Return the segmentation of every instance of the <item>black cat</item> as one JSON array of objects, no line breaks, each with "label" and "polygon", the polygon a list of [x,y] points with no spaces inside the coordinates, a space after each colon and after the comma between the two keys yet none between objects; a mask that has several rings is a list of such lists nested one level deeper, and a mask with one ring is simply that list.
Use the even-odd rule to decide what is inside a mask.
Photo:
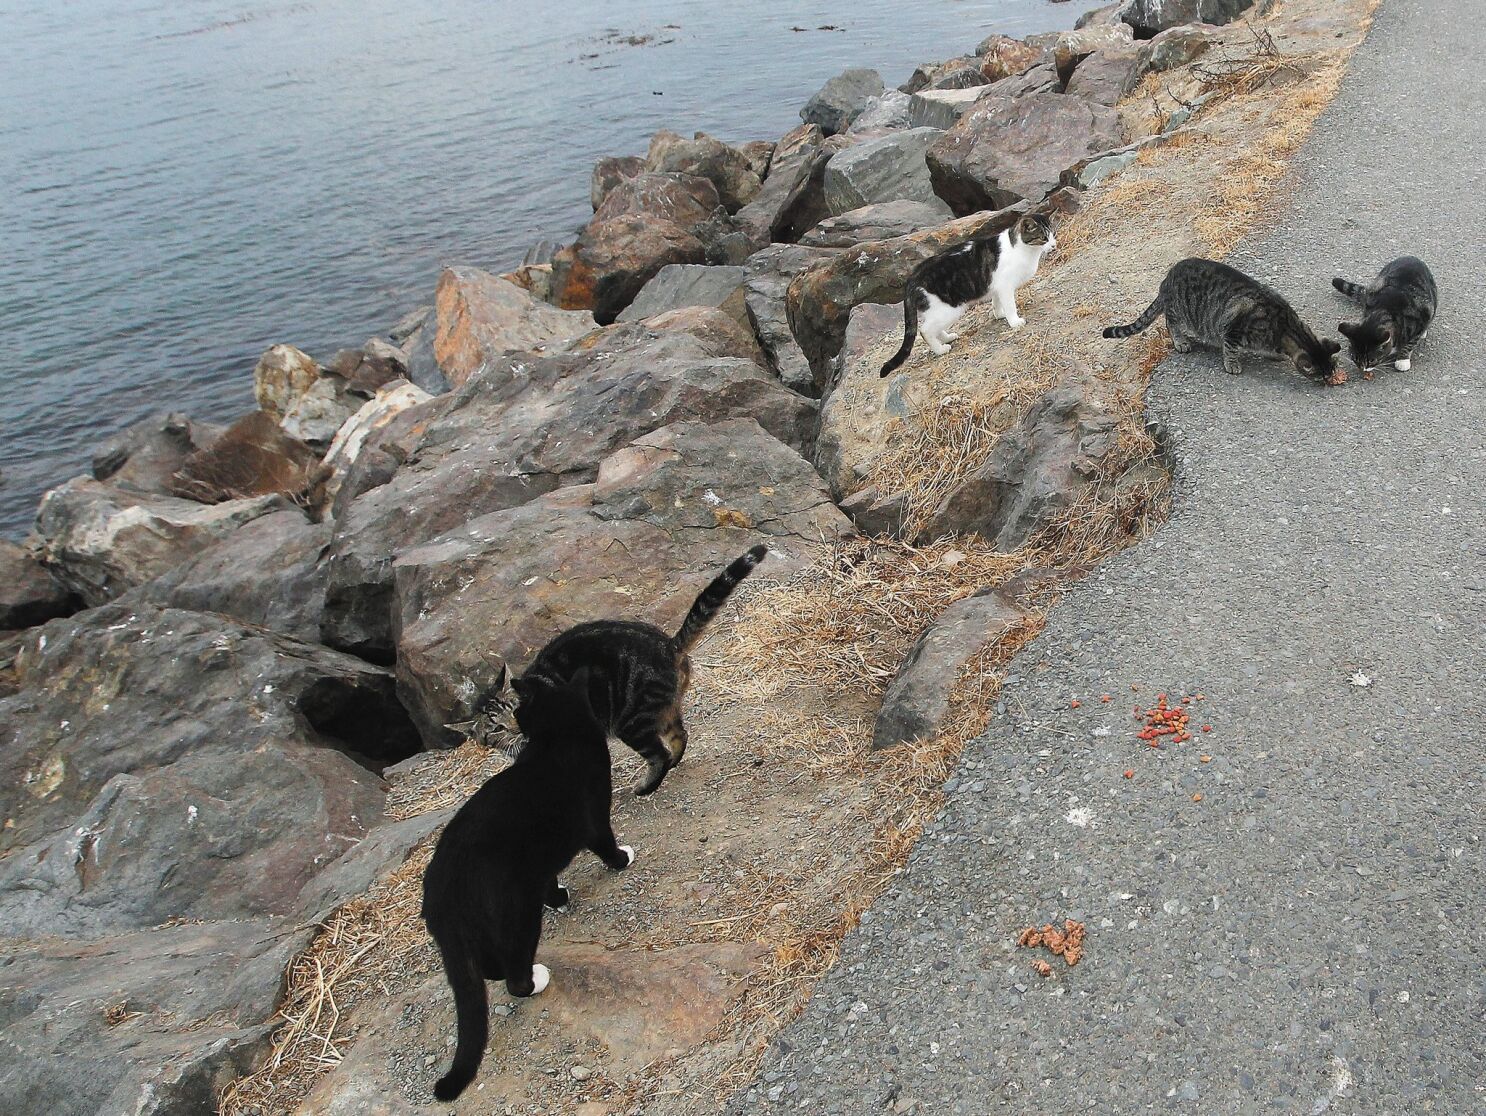
[{"label": "black cat", "polygon": [[1419,259],[1406,255],[1387,264],[1373,281],[1365,286],[1339,278],[1331,280],[1335,289],[1361,303],[1364,315],[1359,323],[1339,323],[1339,331],[1348,338],[1351,358],[1360,370],[1368,372],[1390,360],[1399,371],[1410,370],[1413,350],[1425,337],[1437,309],[1437,288],[1430,269]]},{"label": "black cat", "polygon": [[1342,349],[1338,341],[1318,339],[1279,293],[1229,265],[1201,258],[1187,258],[1172,266],[1162,282],[1156,299],[1133,324],[1104,328],[1104,338],[1125,338],[1144,331],[1164,312],[1174,350],[1187,353],[1195,343],[1221,350],[1223,369],[1232,374],[1242,373],[1241,359],[1247,355],[1288,361],[1302,374],[1336,384],[1345,380],[1345,374],[1338,375],[1334,356]]},{"label": "black cat", "polygon": [[568,897],[557,876],[583,848],[591,851],[615,872],[633,863],[633,850],[616,843],[610,816],[612,792],[607,734],[591,710],[590,691],[598,682],[591,671],[580,669],[567,681],[527,680],[516,718],[527,741],[510,767],[491,778],[462,806],[444,829],[424,876],[422,916],[441,953],[457,1012],[458,1039],[452,1067],[433,1087],[437,1099],[451,1102],[471,1083],[479,1067],[488,1038],[488,1008],[485,981],[504,979],[510,995],[525,998],[545,990],[551,975],[545,966],[533,962],[541,932],[544,905],[561,909]]},{"label": "black cat", "polygon": [[582,623],[557,636],[541,650],[521,677],[513,678],[504,667],[492,689],[476,703],[480,713],[474,721],[448,726],[492,746],[511,736],[510,712],[524,701],[527,688],[535,684],[559,685],[586,667],[592,672],[593,708],[601,724],[648,761],[648,769],[634,788],[637,796],[652,794],[687,750],[687,734],[682,717],[682,702],[690,680],[691,666],[688,652],[736,587],[767,554],[767,547],[759,544],[729,565],[696,599],[674,637],[649,623],[611,620]]}]

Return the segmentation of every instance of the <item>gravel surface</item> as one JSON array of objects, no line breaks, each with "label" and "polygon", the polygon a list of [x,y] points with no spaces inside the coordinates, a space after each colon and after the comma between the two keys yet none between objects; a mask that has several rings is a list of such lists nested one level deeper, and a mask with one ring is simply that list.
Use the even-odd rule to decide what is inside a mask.
[{"label": "gravel surface", "polygon": [[[1486,40],[1477,0],[1386,0],[1337,97],[1295,163],[1294,202],[1235,261],[1278,287],[1325,333],[1351,309],[1327,284],[1333,273],[1363,280],[1395,254],[1421,254],[1440,281],[1442,312],[1408,374],[1388,371],[1326,391],[1273,367],[1229,378],[1210,354],[1175,358],[1158,371],[1150,406],[1171,427],[1180,476],[1176,515],[1153,539],[1111,561],[1055,607],[1046,634],[1012,666],[1003,714],[966,753],[940,816],[893,887],[866,916],[800,1019],[782,1034],[733,1112],[982,1114],[991,1112],[1398,1113],[1486,1111],[1486,874],[1483,868],[1486,653],[1486,376],[1486,287],[1482,53]],[[1067,916],[1089,925],[1083,963],[1041,979],[1013,940],[1021,927]],[[1201,693],[1190,743],[1154,750],[1133,737],[1132,708],[1157,694]]]}]

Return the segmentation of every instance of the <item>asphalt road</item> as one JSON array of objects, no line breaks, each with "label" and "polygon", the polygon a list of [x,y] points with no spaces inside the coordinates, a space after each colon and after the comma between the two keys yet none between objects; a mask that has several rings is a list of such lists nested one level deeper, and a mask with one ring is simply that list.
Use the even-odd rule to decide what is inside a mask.
[{"label": "asphalt road", "polygon": [[[1411,370],[1322,391],[1276,369],[1229,378],[1210,355],[1175,358],[1158,372],[1151,404],[1175,433],[1180,492],[1174,517],[1153,539],[1113,560],[1062,600],[1044,636],[1013,665],[1005,714],[967,751],[942,813],[892,888],[864,919],[799,1020],[783,1033],[733,1113],[1288,1112],[1292,1113],[1486,1113],[1486,513],[1486,80],[1486,16],[1477,0],[1386,0],[1339,93],[1295,163],[1295,200],[1235,260],[1285,291],[1308,319],[1331,330],[1348,307],[1327,285],[1333,273],[1361,279],[1404,251],[1426,258],[1440,283],[1441,313]],[[1189,744],[1154,751],[1133,736],[1132,707],[1159,692],[1206,694],[1192,723],[1214,726]],[[1070,915],[1090,928],[1083,963],[1041,980],[1012,941],[1019,927]]]}]

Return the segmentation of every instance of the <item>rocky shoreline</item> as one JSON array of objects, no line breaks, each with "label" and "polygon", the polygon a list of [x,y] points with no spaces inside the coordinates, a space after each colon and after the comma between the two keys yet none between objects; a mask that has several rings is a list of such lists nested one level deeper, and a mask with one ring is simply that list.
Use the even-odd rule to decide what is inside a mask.
[{"label": "rocky shoreline", "polygon": [[[1167,477],[1140,413],[1140,371],[1105,375],[1042,338],[959,352],[931,374],[922,355],[882,384],[874,371],[900,334],[903,277],[931,253],[1005,226],[1033,207],[1087,225],[1087,194],[1158,149],[1192,143],[1201,113],[1244,87],[1227,79],[1255,61],[1230,20],[1270,14],[1245,0],[1124,1],[1086,14],[1075,31],[982,41],[972,52],[920,67],[895,91],[872,71],[850,70],[828,82],[779,141],[742,143],[658,132],[645,155],[601,159],[592,176],[593,219],[571,245],[541,248],[504,276],[458,266],[440,275],[431,304],[360,347],[317,360],[288,344],[269,348],[254,370],[257,410],[222,428],[166,413],[100,445],[90,472],[46,493],[25,544],[0,544],[0,900],[7,1041],[0,1053],[0,1107],[12,1112],[210,1112],[235,1079],[262,1070],[284,1004],[286,968],[315,944],[327,917],[392,874],[447,816],[447,808],[390,808],[389,786],[462,785],[430,764],[463,742],[451,730],[506,661],[520,667],[551,635],[584,618],[624,615],[670,625],[720,565],[763,537],[774,582],[813,579],[865,546],[932,555],[938,577],[958,568],[947,607],[870,638],[899,650],[858,714],[872,748],[932,740],[958,724],[959,679],[1025,626],[1042,579],[1075,572],[1138,533]],[[349,1085],[305,1107],[234,1085],[230,1112],[365,1111]],[[742,953],[717,962],[718,1027],[735,981],[759,961]],[[391,1084],[413,1099],[378,1110],[421,1112],[427,1085],[413,1073]],[[974,390],[944,395],[965,361],[977,362]],[[1301,25],[1296,40],[1312,51],[1328,29]],[[620,1097],[620,1079],[581,1096]]]}]

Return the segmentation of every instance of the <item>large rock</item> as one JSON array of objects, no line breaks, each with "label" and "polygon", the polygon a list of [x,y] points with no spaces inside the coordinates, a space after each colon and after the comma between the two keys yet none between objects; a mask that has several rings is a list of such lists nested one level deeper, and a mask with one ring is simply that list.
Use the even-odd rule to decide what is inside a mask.
[{"label": "large rock", "polygon": [[1019,74],[1004,78],[980,89],[981,94],[1015,98],[1023,97],[1031,93],[1060,93],[1064,91],[1064,79],[1053,62],[1045,62],[1033,66]]},{"label": "large rock", "polygon": [[767,175],[776,145],[775,141],[761,140],[754,140],[738,145],[737,149],[746,159],[750,168],[761,182]]},{"label": "large rock", "polygon": [[871,99],[882,94],[886,88],[878,71],[853,67],[834,77],[812,96],[799,113],[803,122],[819,126],[824,134],[833,135],[846,130]]},{"label": "large rock", "polygon": [[979,60],[983,77],[992,82],[1024,72],[1030,67],[1046,60],[1048,50],[1001,34],[990,35],[978,45],[975,52]]},{"label": "large rock", "polygon": [[214,1110],[219,1088],[250,1067],[267,1044],[287,962],[307,945],[328,906],[348,900],[367,879],[359,840],[382,814],[383,783],[353,752],[379,763],[404,757],[418,743],[387,673],[344,655],[204,614],[114,604],[47,625],[23,637],[0,708],[0,927],[0,993],[7,1041],[0,1045],[0,1111],[76,1114],[127,1112],[177,1116]]},{"label": "large rock", "polygon": [[926,90],[911,95],[909,107],[909,124],[913,127],[929,127],[945,130],[952,128],[967,111],[984,95],[989,91],[989,87],[971,87],[962,89],[940,90]]},{"label": "large rock", "polygon": [[881,132],[899,130],[909,127],[909,109],[910,99],[907,91],[890,90],[871,99],[846,131],[849,136],[868,135]]},{"label": "large rock", "polygon": [[1213,34],[1211,30],[1199,25],[1179,25],[1166,30],[1140,45],[1142,64],[1145,69],[1164,72],[1189,64],[1206,53],[1213,43]]},{"label": "large rock", "polygon": [[944,202],[936,198],[931,202],[900,200],[870,204],[827,219],[801,237],[799,244],[812,247],[844,248],[865,242],[887,239],[912,233],[924,228],[944,223],[953,216]]},{"label": "large rock", "polygon": [[0,631],[27,628],[70,613],[74,610],[74,601],[67,588],[55,579],[34,553],[11,542],[0,540]]},{"label": "large rock", "polygon": [[359,407],[361,400],[353,395],[347,381],[293,346],[280,343],[266,351],[255,368],[255,394],[261,411],[273,417],[288,437],[322,449],[327,446],[345,420]]},{"label": "large rock", "polygon": [[292,345],[280,344],[269,347],[260,358],[254,370],[255,396],[259,409],[279,420],[283,419],[293,408],[302,396],[311,389],[321,375],[321,368],[312,358]]},{"label": "large rock", "polygon": [[172,478],[172,490],[175,495],[202,503],[214,504],[256,496],[278,494],[310,504],[315,503],[315,489],[321,479],[320,455],[304,442],[289,435],[271,413],[253,412],[231,425],[218,439],[187,457]]},{"label": "large rock", "polygon": [[624,156],[622,157],[603,157],[596,162],[591,175],[590,198],[592,208],[597,211],[609,193],[619,184],[644,172],[645,164],[644,158],[637,156]]},{"label": "large rock", "polygon": [[207,505],[174,497],[127,494],[90,478],[78,477],[47,493],[40,504],[36,528],[41,541],[43,560],[59,581],[85,604],[94,607],[161,574],[231,534],[244,523],[290,506],[281,495],[260,496]]},{"label": "large rock", "polygon": [[433,397],[415,385],[403,379],[387,383],[345,423],[334,439],[323,460],[325,474],[320,511],[331,509],[344,488],[364,449],[376,443],[376,435],[409,409],[427,404]]},{"label": "large rock", "polygon": [[917,66],[908,80],[898,88],[898,92],[910,94],[931,88],[962,88],[984,83],[987,79],[979,72],[980,60],[972,56],[962,56],[938,62],[924,63]]},{"label": "large rock", "polygon": [[756,252],[774,241],[792,241],[826,214],[823,183],[825,166],[834,151],[825,146],[825,138],[817,126],[811,124],[800,126],[785,135],[776,146],[769,173],[759,194],[736,214],[735,223],[746,232]]},{"label": "large rock", "polygon": [[674,223],[637,214],[629,214],[615,219],[590,223],[575,243],[559,251],[553,262],[553,281],[562,309],[590,309],[598,324],[611,324],[650,278],[669,263],[704,263],[706,248],[696,236]]},{"label": "large rock", "polygon": [[1034,404],[1016,425],[1000,437],[988,460],[953,489],[929,518],[919,536],[924,542],[946,534],[975,533],[1005,552],[1014,550],[1070,505],[1079,492],[1099,478],[1104,461],[1115,450],[1118,440],[1116,417],[1096,399],[1096,389],[1086,381],[1063,382]]},{"label": "large rock", "polygon": [[732,214],[753,199],[760,189],[761,179],[754,171],[749,159],[743,152],[702,132],[696,133],[693,139],[687,140],[675,133],[662,130],[652,138],[646,158],[646,171],[676,173],[709,179],[715,187],[721,203]]},{"label": "large rock", "polygon": [[882,502],[882,495],[873,489],[870,498],[860,495],[868,485],[868,465],[887,445],[892,432],[912,417],[913,406],[904,396],[905,379],[899,375],[883,381],[878,370],[901,340],[905,320],[901,306],[870,302],[852,306],[840,352],[831,360],[831,391],[823,403],[814,460],[835,498],[867,532],[875,533],[892,526],[893,514]]},{"label": "large rock", "polygon": [[989,590],[952,603],[917,641],[886,690],[874,728],[873,747],[878,749],[932,737],[945,727],[952,693],[963,669],[979,652],[996,643],[1024,619],[1022,612]]},{"label": "large rock", "polygon": [[852,532],[809,463],[748,418],[713,424],[685,422],[662,428],[605,459],[593,484],[564,489],[517,508],[484,516],[402,555],[395,564],[398,623],[398,673],[402,694],[430,745],[458,741],[443,725],[473,716],[472,703],[493,680],[502,660],[524,665],[544,643],[574,622],[609,617],[638,617],[674,630],[697,592],[727,563],[763,537],[771,540],[770,572],[786,572],[806,557],[810,544],[839,538]]},{"label": "large rock", "polygon": [[332,538],[331,524],[310,522],[298,509],[274,512],[244,524],[221,541],[119,598],[121,603],[148,602],[159,606],[217,613],[308,641],[318,641],[328,568],[323,558]]},{"label": "large rock", "polygon": [[798,274],[789,285],[786,304],[790,327],[814,373],[817,383],[823,386],[830,377],[832,362],[841,349],[851,309],[860,303],[901,301],[907,276],[915,266],[942,249],[961,244],[975,236],[993,234],[1013,224],[1026,205],[994,213],[981,213],[893,239],[867,243],[819,262]]},{"label": "large rock", "polygon": [[161,413],[133,425],[106,441],[94,453],[91,464],[93,478],[129,491],[167,495],[173,493],[173,475],[190,455],[211,445],[223,433],[223,426],[198,422],[181,413]]},{"label": "large rock", "polygon": [[1017,99],[993,94],[982,99],[927,151],[926,159],[936,191],[956,212],[966,214],[1007,205],[1021,199],[1041,200],[1056,188],[1064,171],[1082,159],[1120,144],[1119,117],[1113,109],[1070,96],[1048,93],[1033,93]]},{"label": "large rock", "polygon": [[649,281],[636,298],[619,316],[619,321],[633,321],[689,306],[717,307],[743,324],[747,321],[742,285],[745,278],[745,269],[740,266],[668,265]]},{"label": "large rock", "polygon": [[435,297],[433,351],[440,370],[451,385],[460,386],[488,362],[512,351],[559,351],[598,326],[592,314],[583,310],[563,310],[541,301],[520,288],[483,270],[466,267],[444,268],[438,280]]},{"label": "large rock", "polygon": [[1149,57],[1143,48],[1128,46],[1097,51],[1078,63],[1065,89],[1066,94],[1108,106],[1115,105],[1138,84],[1149,68]]},{"label": "large rock", "polygon": [[932,204],[937,202],[925,160],[925,151],[944,134],[934,128],[913,128],[858,143],[832,156],[826,167],[823,182],[827,207],[833,216],[876,202],[909,200]]},{"label": "large rock", "polygon": [[785,388],[754,361],[737,357],[737,325],[721,311],[697,308],[669,322],[627,323],[597,334],[567,353],[541,358],[515,355],[487,369],[443,402],[403,466],[386,483],[362,493],[338,516],[322,634],[328,643],[382,661],[392,661],[391,566],[394,556],[481,515],[520,505],[558,487],[592,481],[600,461],[622,445],[681,418],[711,421],[750,415],[779,439],[804,450],[814,435],[814,405]]},{"label": "large rock", "polygon": [[745,261],[745,305],[750,323],[765,356],[768,367],[787,387],[806,395],[818,396],[824,383],[818,383],[809,362],[793,334],[788,320],[787,293],[791,280],[803,270],[831,256],[831,252],[795,245],[779,244],[764,249]]},{"label": "large rock", "polygon": [[606,197],[596,212],[595,220],[604,221],[628,215],[639,214],[670,222],[688,231],[694,231],[711,217],[722,204],[717,189],[709,179],[690,174],[658,173],[641,173],[617,185]]},{"label": "large rock", "polygon": [[1139,38],[1150,38],[1160,32],[1179,25],[1192,23],[1225,24],[1236,19],[1253,6],[1256,0],[1133,0],[1119,13],[1122,21],[1132,27]]},{"label": "large rock", "polygon": [[360,399],[369,398],[390,382],[406,377],[408,356],[405,351],[380,338],[374,337],[367,340],[360,348],[340,350],[333,355],[327,363],[327,370],[345,381],[350,394]]}]

